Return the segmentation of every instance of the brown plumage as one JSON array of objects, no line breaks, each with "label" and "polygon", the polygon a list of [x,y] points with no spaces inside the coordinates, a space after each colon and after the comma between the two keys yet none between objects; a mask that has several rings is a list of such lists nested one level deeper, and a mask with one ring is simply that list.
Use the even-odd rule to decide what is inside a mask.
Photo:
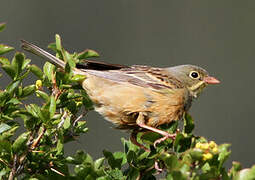
[{"label": "brown plumage", "polygon": [[[217,79],[210,77],[206,71],[199,67],[191,65],[183,65],[166,68],[157,68],[153,67],[136,65],[130,66],[111,64],[94,61],[85,61],[85,64],[79,64],[72,70],[76,74],[86,75],[86,79],[82,82],[82,86],[86,91],[94,104],[95,110],[119,128],[124,129],[134,129],[134,135],[141,129],[147,129],[161,134],[164,137],[156,141],[154,145],[168,138],[173,138],[176,136],[156,128],[160,125],[165,124],[182,118],[184,112],[187,112],[191,105],[192,99],[197,97],[207,84],[216,84],[220,82]],[[23,40],[21,45],[24,49],[36,54],[63,68],[64,68],[66,63],[36,46]],[[134,137],[130,138],[135,144],[139,145],[136,141]]]}]

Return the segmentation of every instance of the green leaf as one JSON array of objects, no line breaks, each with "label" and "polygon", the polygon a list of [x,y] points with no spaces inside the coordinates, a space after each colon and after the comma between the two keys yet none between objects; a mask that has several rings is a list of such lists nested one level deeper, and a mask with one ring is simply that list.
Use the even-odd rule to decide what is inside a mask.
[{"label": "green leaf", "polygon": [[38,118],[39,116],[38,115],[40,111],[40,107],[38,105],[34,104],[30,104],[30,105],[25,106],[26,109],[28,113],[29,113],[34,117]]},{"label": "green leaf", "polygon": [[56,45],[56,49],[61,52],[62,52],[62,46],[61,43],[62,45],[61,41],[61,37],[57,34],[55,35]]},{"label": "green leaf", "polygon": [[65,119],[63,126],[64,129],[68,129],[71,125],[70,119],[71,120],[70,116],[67,116]]},{"label": "green leaf", "polygon": [[19,127],[16,123],[12,122],[7,124],[12,127],[11,128],[11,129],[5,131],[0,134],[0,141],[7,140],[14,135],[14,134]]},{"label": "green leaf", "polygon": [[114,169],[112,170],[106,171],[106,173],[108,176],[109,177],[113,180],[122,180],[126,179],[125,175],[124,177],[122,171],[118,169]]},{"label": "green leaf", "polygon": [[177,152],[179,152],[182,147],[184,144],[181,143],[183,142],[185,138],[183,134],[179,133],[178,133],[175,139],[174,143],[174,147]]},{"label": "green leaf", "polygon": [[234,180],[254,180],[255,178],[255,165],[253,166],[251,167],[253,168],[250,168],[244,169],[239,172],[235,178],[234,176]]},{"label": "green leaf", "polygon": [[41,98],[47,102],[51,99],[50,98],[48,94],[42,91],[38,90],[36,90],[36,95]]},{"label": "green leaf", "polygon": [[7,86],[6,89],[9,93],[15,92],[14,91],[19,85],[21,81],[19,80],[15,81],[14,81]]},{"label": "green leaf", "polygon": [[177,169],[178,169],[179,165],[178,158],[174,155],[167,155],[164,159],[165,164],[167,167],[169,171],[171,171]]},{"label": "green leaf", "polygon": [[36,88],[35,89],[35,85],[30,85],[28,86],[27,86],[22,89],[22,93],[21,97],[25,97],[30,95],[35,92]]},{"label": "green leaf", "polygon": [[3,153],[3,152],[6,153],[11,153],[12,147],[12,145],[9,141],[3,140],[0,142],[0,152]]},{"label": "green leaf", "polygon": [[210,164],[208,162],[204,164],[201,168],[203,172],[207,172],[211,170]]},{"label": "green leaf", "polygon": [[22,65],[22,68],[21,69],[23,70],[28,67],[28,66],[31,61],[30,59],[25,59]]},{"label": "green leaf", "polygon": [[200,149],[194,149],[190,151],[189,154],[191,155],[192,159],[197,160],[201,160],[203,157],[203,151]]},{"label": "green leaf", "polygon": [[134,168],[131,166],[130,165],[129,170],[127,176],[127,180],[137,180],[140,175],[139,171],[137,170],[139,169]]},{"label": "green leaf", "polygon": [[24,132],[26,133],[22,133],[14,142],[12,146],[14,154],[15,153],[21,153],[25,150],[26,146],[26,143],[28,139],[29,135],[30,132]]},{"label": "green leaf", "polygon": [[82,52],[78,54],[77,58],[81,60],[82,59],[84,59],[94,57],[99,57],[99,55],[96,51],[89,49],[87,49]]},{"label": "green leaf", "polygon": [[8,59],[4,57],[0,57],[0,63],[3,65],[10,65],[10,61]]},{"label": "green leaf", "polygon": [[4,106],[4,105],[9,98],[10,100],[10,96],[9,92],[5,91],[0,91],[0,107]]},{"label": "green leaf", "polygon": [[75,68],[76,64],[74,60],[70,54],[66,51],[64,51],[63,54],[65,62],[67,62],[72,70],[72,68]]},{"label": "green leaf", "polygon": [[105,160],[105,158],[100,158],[96,160],[94,164],[95,169],[97,170],[101,168],[102,167]]},{"label": "green leaf", "polygon": [[14,80],[15,79],[20,75],[24,61],[25,61],[25,57],[23,53],[21,53],[17,52],[14,57],[11,64],[12,66],[15,70],[15,76]]},{"label": "green leaf", "polygon": [[43,73],[41,69],[37,66],[36,65],[33,65],[29,66],[29,68],[33,74],[37,76],[38,78],[42,80],[43,78]]},{"label": "green leaf", "polygon": [[13,50],[14,50],[14,48],[3,44],[0,44],[0,55],[4,54]]},{"label": "green leaf", "polygon": [[71,80],[77,82],[81,82],[86,79],[86,76],[84,75],[77,74],[73,76],[72,76]]},{"label": "green leaf", "polygon": [[21,104],[21,102],[16,98],[12,98],[6,103],[9,104],[15,104],[13,105]]},{"label": "green leaf", "polygon": [[78,121],[76,126],[75,127],[75,133],[84,133],[88,131],[88,128],[86,126],[86,121]]},{"label": "green leaf", "polygon": [[0,126],[0,134],[12,128],[10,127],[12,126],[7,125],[9,124],[1,123]]},{"label": "green leaf", "polygon": [[240,163],[240,162],[233,161],[232,163],[232,167],[229,172],[230,174],[231,179],[233,179],[233,177],[236,177],[238,172],[242,169],[242,167]]},{"label": "green leaf", "polygon": [[54,115],[56,111],[56,101],[54,96],[51,96],[50,99],[50,106],[49,107],[50,117],[51,119]]},{"label": "green leaf", "polygon": [[54,51],[54,52],[58,52],[57,51],[56,43],[50,43],[48,46],[48,48]]},{"label": "green leaf", "polygon": [[60,155],[62,155],[64,151],[64,145],[62,140],[60,138],[57,142],[57,153],[55,154]]},{"label": "green leaf", "polygon": [[126,157],[127,158],[127,162],[131,164],[132,163],[137,161],[137,157],[136,153],[132,150],[129,150]]},{"label": "green leaf", "polygon": [[103,153],[108,162],[108,164],[112,167],[110,168],[114,169],[116,168],[121,169],[121,166],[126,163],[126,161],[125,154],[121,152],[115,152],[113,155],[111,152],[104,150]]},{"label": "green leaf", "polygon": [[4,30],[6,26],[6,23],[0,23],[0,32]]},{"label": "green leaf", "polygon": [[184,175],[179,171],[174,171],[168,174],[166,179],[169,180],[187,180],[187,177]]},{"label": "green leaf", "polygon": [[[141,132],[141,134],[140,139],[147,144],[151,144],[150,145],[154,144],[154,142],[158,139],[162,137],[160,134],[153,132],[145,132],[147,133]],[[140,136],[140,133],[139,134]]]},{"label": "green leaf", "polygon": [[223,144],[219,146],[218,145],[219,155],[218,157],[219,165],[218,167],[220,168],[224,165],[223,164],[227,159],[230,155],[231,153],[228,149],[230,146],[230,144]]},{"label": "green leaf", "polygon": [[51,81],[52,83],[52,78],[55,70],[55,66],[52,64],[48,62],[47,61],[44,65],[43,69],[44,73],[48,79],[50,83]]},{"label": "green leaf", "polygon": [[193,130],[195,126],[194,123],[194,121],[191,116],[187,113],[185,113],[184,122],[184,133],[188,133],[186,134],[192,133]]},{"label": "green leaf", "polygon": [[10,65],[5,64],[5,65],[2,66],[3,70],[13,79],[15,78],[16,72],[14,67]]}]

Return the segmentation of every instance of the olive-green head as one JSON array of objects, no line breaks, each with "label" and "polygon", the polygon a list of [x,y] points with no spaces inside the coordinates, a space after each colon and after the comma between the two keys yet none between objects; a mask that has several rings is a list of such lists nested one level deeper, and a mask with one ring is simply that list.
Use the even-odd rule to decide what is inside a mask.
[{"label": "olive-green head", "polygon": [[191,96],[195,97],[196,98],[208,84],[216,84],[220,83],[220,81],[213,77],[209,76],[209,74],[207,71],[200,67],[192,65],[178,65],[180,66],[169,67],[171,68],[166,68],[167,71],[174,76],[180,81],[181,81],[188,90]]}]

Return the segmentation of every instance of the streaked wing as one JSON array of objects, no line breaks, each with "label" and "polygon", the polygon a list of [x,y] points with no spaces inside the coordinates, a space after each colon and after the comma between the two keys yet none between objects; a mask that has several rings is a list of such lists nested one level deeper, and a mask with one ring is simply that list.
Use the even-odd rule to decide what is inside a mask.
[{"label": "streaked wing", "polygon": [[76,68],[81,69],[85,69],[98,70],[102,71],[113,70],[118,70],[124,68],[129,68],[129,66],[122,65],[118,64],[113,64],[105,62],[92,60],[84,60],[82,64],[80,63],[76,64]]},{"label": "streaked wing", "polygon": [[86,69],[82,70],[92,75],[106,79],[117,82],[127,82],[134,85],[146,88],[150,88],[157,91],[163,89],[167,89],[180,88],[182,87],[180,82],[176,79],[165,72],[164,69],[159,68],[155,68],[147,66],[130,66],[132,67],[123,68],[116,70],[101,71],[97,70]]}]

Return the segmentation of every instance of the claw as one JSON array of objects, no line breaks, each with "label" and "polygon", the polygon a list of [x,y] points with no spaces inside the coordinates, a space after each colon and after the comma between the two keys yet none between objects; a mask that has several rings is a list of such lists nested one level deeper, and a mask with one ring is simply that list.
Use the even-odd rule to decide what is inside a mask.
[{"label": "claw", "polygon": [[159,165],[158,161],[155,161],[154,166],[158,173],[157,174],[161,173],[163,170],[163,169],[159,167]]},{"label": "claw", "polygon": [[176,134],[177,133],[173,134],[167,134],[163,137],[159,139],[154,142],[154,146],[156,149],[156,145],[164,141],[169,138],[172,138],[170,139],[175,140]]}]

